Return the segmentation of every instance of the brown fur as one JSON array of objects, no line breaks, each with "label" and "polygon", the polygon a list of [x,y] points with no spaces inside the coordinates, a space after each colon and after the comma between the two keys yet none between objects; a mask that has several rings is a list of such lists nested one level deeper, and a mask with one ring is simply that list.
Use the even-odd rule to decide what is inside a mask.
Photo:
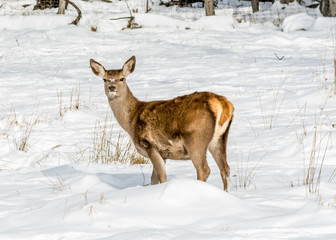
[{"label": "brown fur", "polygon": [[[129,133],[138,152],[144,156],[149,157],[153,165],[152,184],[166,181],[165,162],[166,159],[183,160],[191,159],[197,171],[197,179],[205,181],[211,172],[206,160],[206,152],[208,149],[215,159],[220,169],[221,175],[223,179],[224,189],[227,190],[228,184],[229,168],[226,157],[226,149],[228,134],[232,119],[234,109],[232,103],[222,96],[209,92],[196,92],[192,94],[181,96],[170,100],[162,101],[143,102],[138,100],[133,96],[126,83],[126,77],[135,70],[135,57],[133,56],[124,65],[122,69],[118,70],[110,70],[106,71],[104,67],[97,62],[91,59],[90,64],[93,72],[104,79],[105,92],[107,96],[111,108],[120,125]],[[113,78],[112,82],[108,81]]]}]

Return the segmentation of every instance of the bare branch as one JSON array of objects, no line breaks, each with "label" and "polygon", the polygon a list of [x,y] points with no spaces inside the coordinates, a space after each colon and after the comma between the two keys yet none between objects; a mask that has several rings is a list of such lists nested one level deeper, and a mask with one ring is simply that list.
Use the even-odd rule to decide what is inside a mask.
[{"label": "bare branch", "polygon": [[133,17],[120,17],[118,18],[112,18],[109,20],[117,20],[126,19],[130,19]]},{"label": "bare branch", "polygon": [[127,0],[125,0],[125,2],[129,11],[131,17],[134,17],[132,15],[132,11],[131,11],[129,6]]},{"label": "bare branch", "polygon": [[82,16],[81,10],[79,9],[77,5],[73,4],[75,3],[69,0],[65,0],[67,3],[72,5],[76,10],[78,14],[77,18],[70,24],[72,24],[76,25],[77,27],[77,25],[80,20]]}]

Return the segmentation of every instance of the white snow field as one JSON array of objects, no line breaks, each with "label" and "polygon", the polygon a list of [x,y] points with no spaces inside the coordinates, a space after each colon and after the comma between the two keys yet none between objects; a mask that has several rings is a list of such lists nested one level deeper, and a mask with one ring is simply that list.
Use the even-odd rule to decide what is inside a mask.
[{"label": "white snow field", "polygon": [[[336,56],[336,21],[332,18],[324,18],[316,11],[315,16],[302,13],[289,17],[277,28],[270,19],[260,23],[243,22],[239,23],[232,18],[233,6],[216,10],[216,16],[204,17],[203,9],[158,6],[158,0],[150,13],[144,14],[145,1],[128,0],[130,9],[138,9],[134,20],[143,28],[122,30],[127,24],[127,20],[109,20],[129,15],[125,2],[115,0],[111,3],[96,1],[75,1],[84,14],[79,26],[68,25],[77,16],[71,5],[64,15],[56,15],[57,9],[32,11],[35,0],[2,1],[0,3],[0,239],[63,239],[167,240],[174,239],[189,240],[206,239],[336,239],[336,97],[334,93],[334,60]],[[206,183],[196,180],[196,172],[191,161],[167,161],[168,183],[150,186],[151,164],[131,164],[118,162],[107,164],[92,161],[95,137],[100,134],[107,114],[108,129],[113,147],[128,140],[110,111],[104,92],[102,79],[95,76],[89,67],[89,59],[93,58],[109,69],[119,69],[133,54],[137,60],[136,68],[126,81],[135,96],[145,101],[171,98],[196,91],[211,91],[225,96],[235,105],[235,116],[230,132],[228,146],[228,160],[231,168],[229,193],[224,191],[217,165],[209,153],[208,160],[212,173]],[[25,8],[21,6],[25,3],[32,4]],[[91,31],[91,26],[96,27],[97,31]]]}]

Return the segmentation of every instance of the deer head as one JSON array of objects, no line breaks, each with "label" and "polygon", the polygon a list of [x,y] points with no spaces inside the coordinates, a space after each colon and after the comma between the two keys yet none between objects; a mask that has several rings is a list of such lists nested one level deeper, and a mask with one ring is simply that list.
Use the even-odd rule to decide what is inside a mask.
[{"label": "deer head", "polygon": [[110,101],[124,95],[125,92],[129,90],[127,86],[126,81],[127,76],[133,72],[135,68],[136,59],[133,55],[129,60],[127,60],[123,66],[123,68],[118,70],[105,70],[105,69],[101,64],[96,61],[92,59],[90,59],[90,65],[92,70],[94,74],[103,78],[104,82],[104,84],[105,92]]}]

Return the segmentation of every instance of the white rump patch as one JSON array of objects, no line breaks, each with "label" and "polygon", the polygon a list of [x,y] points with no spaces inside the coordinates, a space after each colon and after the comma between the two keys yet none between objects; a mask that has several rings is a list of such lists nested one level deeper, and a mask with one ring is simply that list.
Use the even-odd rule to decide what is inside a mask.
[{"label": "white rump patch", "polygon": [[215,130],[213,136],[213,137],[210,142],[208,146],[209,149],[214,149],[217,145],[220,138],[226,131],[228,127],[230,120],[229,118],[227,121],[226,120],[222,126],[219,125],[220,117],[221,119],[222,109],[218,114],[216,119],[216,123]]}]

